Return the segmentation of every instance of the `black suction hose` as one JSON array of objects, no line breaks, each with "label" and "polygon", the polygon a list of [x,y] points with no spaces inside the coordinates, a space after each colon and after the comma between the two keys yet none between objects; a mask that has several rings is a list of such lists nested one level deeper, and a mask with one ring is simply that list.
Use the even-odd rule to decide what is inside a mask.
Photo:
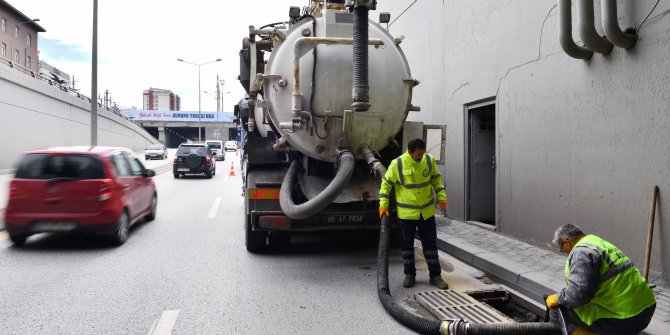
[{"label": "black suction hose", "polygon": [[402,324],[411,329],[422,334],[441,334],[440,330],[442,323],[441,321],[430,320],[413,314],[404,309],[395,302],[390,292],[388,278],[388,264],[390,231],[390,226],[388,222],[388,217],[384,216],[381,221],[381,227],[378,253],[377,268],[377,289],[379,298],[386,311],[395,319]]},{"label": "black suction hose", "polygon": [[280,195],[279,200],[281,208],[285,215],[292,219],[304,219],[312,216],[318,213],[330,204],[341,192],[348,184],[353,174],[355,166],[355,157],[351,152],[345,151],[340,154],[339,161],[340,165],[336,175],[328,186],[314,198],[302,204],[295,204],[292,198],[292,190],[295,183],[298,170],[298,161],[293,161],[290,166],[285,176],[280,189]]},{"label": "black suction hose", "polygon": [[368,8],[364,6],[357,6],[353,11],[353,38],[352,42],[353,52],[353,81],[352,96],[353,100],[352,109],[356,112],[363,112],[368,111],[370,106],[369,101],[368,58],[368,42],[369,34],[368,30],[369,26],[368,19]]}]

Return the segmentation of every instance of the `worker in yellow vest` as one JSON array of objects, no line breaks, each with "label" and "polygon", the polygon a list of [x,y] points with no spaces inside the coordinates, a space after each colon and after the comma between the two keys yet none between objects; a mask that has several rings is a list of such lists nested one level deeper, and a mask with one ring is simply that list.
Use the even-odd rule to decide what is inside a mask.
[{"label": "worker in yellow vest", "polygon": [[441,212],[446,211],[447,201],[446,193],[434,158],[430,154],[425,154],[427,144],[421,139],[413,139],[408,144],[407,152],[391,162],[385,175],[382,179],[380,190],[380,205],[379,210],[380,218],[390,215],[389,208],[391,192],[393,189],[396,202],[398,222],[402,231],[402,255],[404,263],[404,274],[403,287],[410,287],[414,285],[416,273],[414,258],[414,243],[415,233],[418,228],[422,244],[424,256],[429,269],[430,283],[441,289],[445,289],[449,287],[441,277],[441,268],[439,262],[436,241],[435,206],[434,191],[437,195]]},{"label": "worker in yellow vest", "polygon": [[630,259],[626,256],[614,245],[595,235],[585,235],[578,226],[571,224],[564,224],[555,231],[553,242],[559,247],[562,253],[568,254],[565,269],[567,287],[554,294],[547,297],[546,304],[552,311],[552,321],[558,323],[556,309],[560,308],[571,334],[637,334],[647,327],[654,313],[656,305],[655,296],[647,282],[641,275]]}]

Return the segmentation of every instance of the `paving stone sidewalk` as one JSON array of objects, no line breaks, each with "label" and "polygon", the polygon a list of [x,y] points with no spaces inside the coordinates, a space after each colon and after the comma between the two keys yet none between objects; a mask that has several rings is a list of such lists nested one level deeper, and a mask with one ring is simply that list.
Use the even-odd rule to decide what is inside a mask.
[{"label": "paving stone sidewalk", "polygon": [[[478,226],[442,217],[437,217],[438,247],[452,256],[482,271],[494,280],[522,293],[538,302],[543,303],[541,295],[554,293],[565,286],[564,277],[565,256],[532,245]],[[665,328],[663,334],[670,334],[670,290],[656,286],[654,290],[657,300],[657,306],[654,316],[655,328]]]}]

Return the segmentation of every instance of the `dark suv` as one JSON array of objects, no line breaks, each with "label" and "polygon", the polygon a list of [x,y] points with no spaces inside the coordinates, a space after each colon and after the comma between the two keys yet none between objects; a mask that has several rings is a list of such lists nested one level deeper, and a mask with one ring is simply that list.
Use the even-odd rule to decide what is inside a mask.
[{"label": "dark suv", "polygon": [[173,174],[175,179],[186,174],[205,174],[209,178],[216,174],[216,163],[212,158],[209,147],[206,143],[194,144],[187,144],[183,143],[179,147],[175,155],[173,163]]}]

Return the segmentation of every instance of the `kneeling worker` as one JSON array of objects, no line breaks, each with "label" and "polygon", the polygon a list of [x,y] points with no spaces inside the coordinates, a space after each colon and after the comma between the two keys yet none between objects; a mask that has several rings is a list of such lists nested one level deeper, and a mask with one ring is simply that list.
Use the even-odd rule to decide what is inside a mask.
[{"label": "kneeling worker", "polygon": [[622,253],[616,246],[595,235],[585,235],[578,226],[570,224],[565,224],[556,230],[553,241],[568,257],[565,267],[565,275],[568,286],[557,293],[547,297],[546,304],[552,311],[552,321],[557,323],[557,315],[556,308],[560,308],[571,334],[590,334],[594,332],[600,334],[637,334],[647,327],[654,313],[656,305],[655,297],[650,287],[629,258]]},{"label": "kneeling worker", "polygon": [[398,158],[392,161],[382,181],[380,191],[380,204],[379,213],[381,219],[384,215],[389,216],[389,198],[391,190],[395,191],[398,221],[402,231],[402,253],[405,277],[403,283],[404,288],[414,286],[416,273],[414,258],[414,241],[416,229],[418,228],[422,243],[424,256],[429,269],[430,283],[441,289],[445,289],[449,287],[441,277],[441,268],[439,263],[436,239],[435,207],[433,189],[437,195],[441,211],[445,212],[447,204],[446,192],[442,184],[435,160],[431,155],[425,154],[427,144],[421,139],[413,139],[408,144],[408,151]]}]

